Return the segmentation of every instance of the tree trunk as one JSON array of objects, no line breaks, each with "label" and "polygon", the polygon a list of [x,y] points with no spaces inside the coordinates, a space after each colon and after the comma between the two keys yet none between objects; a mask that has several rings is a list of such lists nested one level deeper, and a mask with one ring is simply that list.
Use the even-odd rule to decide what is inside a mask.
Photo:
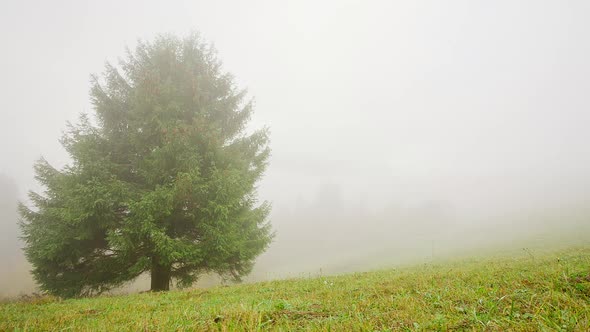
[{"label": "tree trunk", "polygon": [[170,289],[171,275],[171,270],[170,266],[163,266],[158,263],[157,260],[153,259],[152,267],[151,272],[151,291],[167,291]]}]

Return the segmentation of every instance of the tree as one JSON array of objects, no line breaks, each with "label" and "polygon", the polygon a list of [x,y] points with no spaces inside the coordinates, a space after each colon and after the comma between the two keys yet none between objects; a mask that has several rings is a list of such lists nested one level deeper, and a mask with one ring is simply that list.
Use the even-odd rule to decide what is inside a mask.
[{"label": "tree", "polygon": [[267,219],[269,203],[257,203],[256,184],[265,170],[269,153],[267,128],[249,134],[245,128],[253,110],[252,102],[245,100],[246,92],[237,88],[231,75],[224,73],[214,50],[194,34],[182,39],[171,36],[160,36],[152,42],[140,42],[133,52],[128,50],[118,67],[108,64],[102,77],[93,76],[91,94],[96,119],[83,115],[77,125],[70,124],[61,142],[74,162],[59,171],[42,159],[35,164],[36,178],[46,189],[44,194],[29,192],[33,208],[20,204],[26,256],[33,266],[33,275],[43,290],[65,297],[97,294],[134,279],[145,271],[151,273],[151,291],[168,290],[173,280],[181,287],[191,285],[204,273],[216,273],[227,279],[236,280],[250,272],[255,258],[265,250],[273,236]]}]

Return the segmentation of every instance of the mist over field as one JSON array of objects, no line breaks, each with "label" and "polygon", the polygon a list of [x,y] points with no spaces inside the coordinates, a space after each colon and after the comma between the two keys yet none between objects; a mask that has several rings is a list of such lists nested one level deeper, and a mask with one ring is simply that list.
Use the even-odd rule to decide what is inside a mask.
[{"label": "mist over field", "polygon": [[0,58],[0,156],[0,297],[35,291],[19,241],[17,201],[27,202],[26,192],[41,189],[34,180],[33,163],[42,156],[59,168],[71,161],[58,141],[68,121],[76,122],[79,112],[93,113],[88,95],[90,74],[103,72],[105,60],[113,62],[140,39],[149,39],[160,33],[186,34],[196,30],[216,47],[224,66],[256,101],[251,128],[270,127],[272,155],[269,168],[258,187],[260,199],[272,202],[271,222],[277,235],[246,281],[364,270],[479,252],[587,243],[590,238],[590,93],[589,3],[585,1],[459,1],[323,1],[194,1],[8,2],[0,12],[0,38],[3,42]]}]

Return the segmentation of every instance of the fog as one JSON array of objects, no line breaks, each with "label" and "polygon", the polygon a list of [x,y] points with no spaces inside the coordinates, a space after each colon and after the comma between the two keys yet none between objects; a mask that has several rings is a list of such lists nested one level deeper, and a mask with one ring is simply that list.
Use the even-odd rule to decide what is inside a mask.
[{"label": "fog", "polygon": [[590,116],[590,2],[581,1],[224,1],[51,1],[5,1],[0,12],[0,92],[0,295],[12,295],[35,290],[18,242],[16,199],[26,200],[26,191],[40,189],[34,181],[33,162],[43,155],[52,165],[63,166],[70,160],[58,141],[67,121],[75,121],[79,113],[92,111],[88,95],[91,73],[102,73],[105,61],[114,61],[141,38],[149,40],[161,32],[183,35],[196,30],[216,47],[225,67],[257,102],[251,127],[270,126],[272,155],[269,168],[259,186],[260,197],[273,202],[271,220],[277,236],[268,251],[262,255],[248,281],[326,273],[337,273],[427,262],[446,257],[521,248],[588,243],[590,236],[590,152],[588,148]]}]

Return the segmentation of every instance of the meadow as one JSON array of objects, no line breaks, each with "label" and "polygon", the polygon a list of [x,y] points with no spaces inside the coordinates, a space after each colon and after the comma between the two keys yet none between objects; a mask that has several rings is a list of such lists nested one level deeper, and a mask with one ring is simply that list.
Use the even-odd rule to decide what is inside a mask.
[{"label": "meadow", "polygon": [[326,331],[590,331],[590,245],[556,251],[522,250],[507,255],[463,258],[361,273],[283,280],[200,289],[178,290],[162,293],[148,293],[63,300],[49,296],[31,296],[5,302],[0,305],[0,331],[37,331],[42,330],[65,331],[166,331],[170,330],[199,331],[317,330]]}]

